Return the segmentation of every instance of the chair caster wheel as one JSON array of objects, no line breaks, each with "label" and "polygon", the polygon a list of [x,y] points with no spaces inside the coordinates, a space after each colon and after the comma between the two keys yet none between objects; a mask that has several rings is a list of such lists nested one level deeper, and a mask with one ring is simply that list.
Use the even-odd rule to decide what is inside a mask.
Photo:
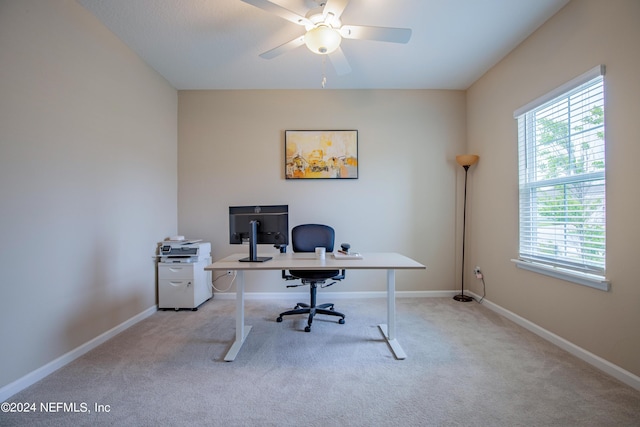
[{"label": "chair caster wheel", "polygon": [[305,332],[310,332],[311,330],[310,326],[306,326],[305,328]]},{"label": "chair caster wheel", "polygon": [[275,320],[279,323],[283,321],[283,318],[281,317],[279,317]]},{"label": "chair caster wheel", "polygon": [[345,320],[342,318],[340,319],[339,319],[338,323],[341,324],[345,324]]}]

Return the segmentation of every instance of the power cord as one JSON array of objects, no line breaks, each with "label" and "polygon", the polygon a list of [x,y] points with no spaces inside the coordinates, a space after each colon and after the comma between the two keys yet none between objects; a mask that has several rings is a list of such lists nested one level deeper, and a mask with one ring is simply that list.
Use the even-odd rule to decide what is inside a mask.
[{"label": "power cord", "polygon": [[482,273],[478,267],[477,266],[474,270],[475,275],[477,279],[481,279],[482,280],[483,288],[483,296],[476,302],[481,303],[485,299],[486,293],[486,286],[483,273]]},{"label": "power cord", "polygon": [[226,273],[212,279],[211,284],[212,289],[216,291],[221,293],[229,291],[233,285],[235,281],[237,274],[234,270],[232,275],[233,277],[227,289],[223,290],[221,290],[215,287],[214,283],[223,277],[227,277],[228,275]]}]

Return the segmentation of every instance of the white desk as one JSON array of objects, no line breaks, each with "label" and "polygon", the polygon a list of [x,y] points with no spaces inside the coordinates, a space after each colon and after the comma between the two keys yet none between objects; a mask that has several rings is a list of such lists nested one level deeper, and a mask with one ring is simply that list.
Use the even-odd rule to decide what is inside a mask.
[{"label": "white desk", "polygon": [[252,327],[244,324],[244,270],[337,270],[374,269],[387,270],[387,324],[380,324],[379,327],[397,359],[405,359],[406,355],[396,339],[395,304],[395,270],[402,269],[425,269],[425,266],[405,256],[395,253],[364,253],[362,259],[335,259],[332,254],[327,254],[325,260],[318,260],[313,253],[275,253],[272,260],[264,262],[243,262],[237,261],[248,254],[235,254],[207,266],[204,270],[221,271],[233,270],[237,272],[236,297],[236,334],[235,341],[225,357],[225,361],[233,361],[238,353]]}]

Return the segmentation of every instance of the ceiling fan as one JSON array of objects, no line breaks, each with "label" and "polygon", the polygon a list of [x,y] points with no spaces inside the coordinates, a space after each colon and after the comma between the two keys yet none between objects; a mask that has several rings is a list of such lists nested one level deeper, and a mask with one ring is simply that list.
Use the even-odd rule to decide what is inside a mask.
[{"label": "ceiling fan", "polygon": [[351,68],[340,46],[343,38],[381,41],[397,43],[407,43],[411,37],[412,29],[351,25],[343,25],[340,18],[350,0],[312,0],[319,5],[311,9],[306,15],[302,16],[268,0],[241,0],[244,2],[276,15],[298,25],[304,26],[306,30],[305,34],[261,54],[259,56],[266,59],[271,59],[281,54],[305,44],[314,53],[327,55],[338,75],[348,74]]}]

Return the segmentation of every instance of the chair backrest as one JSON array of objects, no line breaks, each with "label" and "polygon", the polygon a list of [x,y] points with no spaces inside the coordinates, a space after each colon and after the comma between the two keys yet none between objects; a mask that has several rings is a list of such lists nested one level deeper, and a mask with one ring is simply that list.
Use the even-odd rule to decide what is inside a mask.
[{"label": "chair backrest", "polygon": [[328,253],[333,251],[335,234],[334,229],[330,226],[318,224],[304,224],[296,226],[292,230],[292,246],[294,252],[314,252],[316,247],[325,247]]}]

